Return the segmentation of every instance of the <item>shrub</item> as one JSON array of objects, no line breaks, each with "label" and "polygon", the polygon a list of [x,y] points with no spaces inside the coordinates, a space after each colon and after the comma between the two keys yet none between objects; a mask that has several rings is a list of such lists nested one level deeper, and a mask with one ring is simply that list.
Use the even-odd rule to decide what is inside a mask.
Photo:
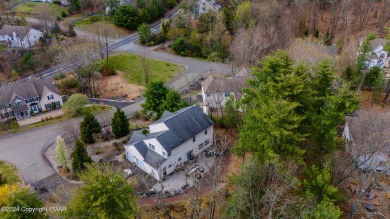
[{"label": "shrub", "polygon": [[69,89],[76,88],[79,86],[79,81],[75,78],[70,78],[62,82],[62,84],[65,89]]},{"label": "shrub", "polygon": [[186,49],[186,43],[184,38],[182,37],[178,38],[172,45],[172,49],[178,54],[185,56],[187,54]]},{"label": "shrub", "polygon": [[104,62],[101,67],[100,69],[100,73],[104,76],[115,75],[116,73],[115,69],[111,63],[109,62]]},{"label": "shrub", "polygon": [[64,11],[61,12],[61,17],[65,18],[66,16],[67,18],[67,13]]},{"label": "shrub", "polygon": [[64,73],[59,73],[61,74],[56,75],[53,77],[55,81],[56,80],[64,79],[66,76]]},{"label": "shrub", "polygon": [[142,115],[140,111],[135,111],[133,114],[133,118],[136,119],[140,119]]}]

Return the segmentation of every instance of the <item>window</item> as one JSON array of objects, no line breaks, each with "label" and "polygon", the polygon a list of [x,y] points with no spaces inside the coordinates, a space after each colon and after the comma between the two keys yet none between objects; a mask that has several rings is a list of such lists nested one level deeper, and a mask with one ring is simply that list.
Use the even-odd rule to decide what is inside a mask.
[{"label": "window", "polygon": [[168,157],[171,156],[171,152],[169,150],[168,155]]},{"label": "window", "polygon": [[163,150],[162,154],[164,158],[166,155],[166,154]]},{"label": "window", "polygon": [[207,129],[205,129],[205,133],[207,136]]},{"label": "window", "polygon": [[229,97],[230,95],[230,93],[225,93],[225,95],[224,93],[225,97]]},{"label": "window", "polygon": [[204,146],[204,144],[202,143],[198,146],[199,150],[201,150]]},{"label": "window", "polygon": [[48,100],[54,99],[54,97],[55,96],[51,95],[46,96],[48,97]]},{"label": "window", "polygon": [[208,139],[203,143],[206,145],[208,145],[210,142],[210,140]]},{"label": "window", "polygon": [[18,107],[22,105],[21,101],[17,100],[19,101],[15,101],[15,106]]},{"label": "window", "polygon": [[210,93],[207,93],[207,97],[210,97]]},{"label": "window", "polygon": [[171,168],[172,166],[172,164],[169,164],[168,168]]},{"label": "window", "polygon": [[181,161],[181,157],[179,157],[178,160],[179,163]]},{"label": "window", "polygon": [[149,143],[149,147],[153,150],[155,150],[155,146]]},{"label": "window", "polygon": [[51,104],[45,104],[45,108],[47,109],[51,109]]},{"label": "window", "polygon": [[60,107],[60,102],[58,101],[55,102],[56,107]]},{"label": "window", "polygon": [[196,139],[194,135],[193,140],[194,143]]}]

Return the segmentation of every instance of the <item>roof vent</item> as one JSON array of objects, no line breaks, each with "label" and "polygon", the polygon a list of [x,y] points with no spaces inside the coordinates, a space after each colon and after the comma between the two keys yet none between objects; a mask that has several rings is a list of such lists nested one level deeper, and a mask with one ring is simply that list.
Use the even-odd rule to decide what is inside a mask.
[{"label": "roof vent", "polygon": [[181,138],[180,141],[183,142],[183,138]]}]

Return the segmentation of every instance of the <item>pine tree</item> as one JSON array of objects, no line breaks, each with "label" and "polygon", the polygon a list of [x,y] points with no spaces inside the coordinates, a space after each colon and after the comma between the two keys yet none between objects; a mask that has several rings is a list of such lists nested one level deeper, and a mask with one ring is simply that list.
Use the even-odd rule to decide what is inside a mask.
[{"label": "pine tree", "polygon": [[224,124],[226,127],[227,128],[237,128],[238,116],[237,110],[235,104],[236,106],[235,99],[232,97],[234,96],[230,96],[225,105],[223,109],[223,116]]},{"label": "pine tree", "polygon": [[61,136],[59,136],[56,138],[55,145],[56,153],[55,158],[56,162],[67,169],[68,172],[69,170],[69,166],[71,162],[70,157],[66,148],[66,146],[64,140]]},{"label": "pine tree", "polygon": [[80,178],[84,183],[79,187],[69,203],[67,207],[67,211],[62,212],[66,218],[108,218],[117,219],[134,218],[139,211],[136,202],[137,197],[131,184],[129,184],[120,172],[113,172],[112,167],[108,166],[104,167],[96,165],[91,165],[85,173],[80,175]]},{"label": "pine tree", "polygon": [[61,29],[58,23],[56,22],[55,22],[51,32],[55,34],[60,34],[61,33]]},{"label": "pine tree", "polygon": [[80,124],[80,132],[81,140],[85,143],[92,143],[94,142],[93,135],[96,134],[101,133],[101,127],[99,123],[95,117],[91,113],[87,113],[84,118],[82,122]]},{"label": "pine tree", "polygon": [[161,106],[162,110],[163,111],[167,110],[168,111],[173,112],[185,107],[188,106],[187,102],[186,102],[183,100],[178,92],[172,89],[169,89],[163,102]]},{"label": "pine tree", "polygon": [[372,97],[372,102],[374,103],[378,103],[383,99],[383,95],[385,83],[384,79],[382,75],[380,75],[375,79],[374,84],[374,85]]},{"label": "pine tree", "polygon": [[76,175],[86,168],[86,166],[87,164],[92,162],[92,160],[90,156],[89,156],[85,146],[79,139],[77,139],[75,144],[75,148],[73,153],[72,154],[72,167],[74,175]]},{"label": "pine tree", "polygon": [[145,103],[141,105],[144,109],[142,111],[144,115],[151,114],[149,113],[157,114],[158,117],[162,115],[163,111],[164,111],[161,106],[165,99],[168,92],[168,89],[167,89],[162,81],[154,81],[156,82],[152,82],[148,83],[146,90],[144,94],[145,98],[146,98]]},{"label": "pine tree", "polygon": [[116,112],[115,112],[113,116],[111,126],[112,124],[112,130],[116,138],[119,138],[124,136],[128,134],[129,132],[129,121],[126,116],[124,112],[120,109],[118,107]]},{"label": "pine tree", "polygon": [[68,27],[67,36],[69,37],[73,37],[77,36],[76,31],[75,33],[73,25],[69,25]]}]

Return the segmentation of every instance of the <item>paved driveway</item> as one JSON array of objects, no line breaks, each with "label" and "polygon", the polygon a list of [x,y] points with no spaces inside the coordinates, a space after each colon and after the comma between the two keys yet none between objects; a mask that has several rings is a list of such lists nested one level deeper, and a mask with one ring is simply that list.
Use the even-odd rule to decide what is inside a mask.
[{"label": "paved driveway", "polygon": [[30,131],[7,136],[0,138],[0,159],[14,164],[18,168],[23,180],[28,185],[57,173],[55,171],[43,156],[44,151],[49,145],[53,143],[58,134],[62,133],[59,123],[53,125],[47,126]]}]

